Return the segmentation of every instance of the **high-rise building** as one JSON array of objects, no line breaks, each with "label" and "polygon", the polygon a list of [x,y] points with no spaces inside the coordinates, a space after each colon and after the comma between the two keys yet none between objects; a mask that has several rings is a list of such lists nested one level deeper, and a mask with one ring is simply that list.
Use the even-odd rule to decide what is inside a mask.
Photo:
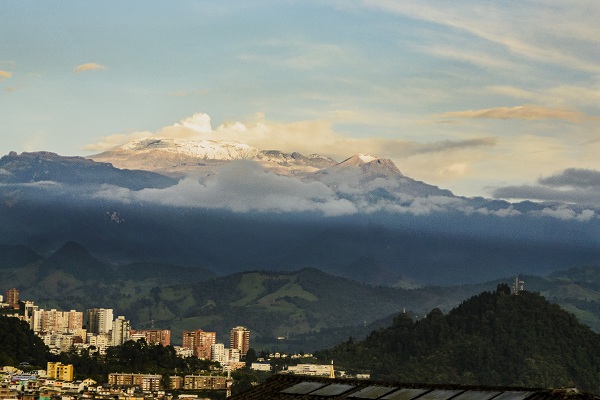
[{"label": "high-rise building", "polygon": [[250,331],[246,328],[242,326],[239,326],[232,329],[230,333],[230,349],[239,349],[242,356],[245,356],[247,352],[250,347]]},{"label": "high-rise building", "polygon": [[119,316],[112,322],[112,345],[117,346],[121,345],[127,341],[130,337],[130,333],[131,329],[130,322],[126,320],[124,316]]},{"label": "high-rise building", "polygon": [[182,347],[188,349],[192,349],[195,356],[201,359],[210,359],[211,353],[211,345],[216,343],[216,332],[206,332],[202,330],[195,330],[193,331],[183,331],[182,342]]},{"label": "high-rise building", "polygon": [[8,289],[6,292],[6,303],[8,303],[11,308],[15,309],[19,309],[19,291],[15,288],[11,288],[13,289]]},{"label": "high-rise building", "polygon": [[170,344],[170,330],[165,330],[152,329],[148,330],[131,330],[131,338],[136,338],[136,340],[140,338],[144,338],[147,343],[156,345],[169,346]]},{"label": "high-rise building", "polygon": [[82,330],[82,323],[83,313],[73,310],[67,312],[59,311],[55,309],[49,310],[38,310],[36,305],[32,310],[31,320],[29,321],[31,329],[35,332],[60,333],[73,333]]},{"label": "high-rise building", "polygon": [[113,309],[95,308],[86,310],[86,322],[87,332],[96,334],[103,333],[108,333],[112,330],[113,314]]},{"label": "high-rise building", "polygon": [[210,360],[213,361],[218,362],[223,364],[227,361],[226,352],[224,346],[225,345],[221,343],[218,343],[211,345],[211,353]]}]

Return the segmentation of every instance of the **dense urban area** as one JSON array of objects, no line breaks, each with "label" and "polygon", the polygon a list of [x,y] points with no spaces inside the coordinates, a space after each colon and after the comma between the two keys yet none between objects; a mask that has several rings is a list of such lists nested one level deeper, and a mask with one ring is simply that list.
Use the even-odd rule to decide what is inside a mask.
[{"label": "dense urban area", "polygon": [[[243,326],[233,327],[230,331],[229,348],[223,343],[217,343],[217,333],[200,329],[183,331],[180,346],[171,346],[171,332],[167,329],[134,330],[125,316],[114,316],[111,308],[94,308],[83,311],[44,310],[32,301],[20,299],[18,288],[6,289],[6,297],[0,296],[3,319],[12,319],[31,331],[40,341],[47,355],[46,366],[39,365],[42,358],[14,359],[0,349],[0,376],[2,380],[0,399],[43,399],[61,395],[63,400],[83,395],[87,398],[123,398],[150,397],[166,399],[176,396],[183,398],[197,397],[222,398],[229,397],[234,389],[242,390],[260,378],[271,374],[275,370],[286,369],[282,372],[319,376],[335,376],[332,364],[321,365],[302,361],[314,360],[311,354],[257,353],[250,346],[250,330]],[[239,373],[243,368],[247,373]]]}]

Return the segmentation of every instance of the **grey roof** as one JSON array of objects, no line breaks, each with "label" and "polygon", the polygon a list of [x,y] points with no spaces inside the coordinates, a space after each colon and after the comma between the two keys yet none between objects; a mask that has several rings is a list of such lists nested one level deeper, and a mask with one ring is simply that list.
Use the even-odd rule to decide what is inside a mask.
[{"label": "grey roof", "polygon": [[494,387],[404,383],[349,379],[333,379],[308,376],[284,374],[276,374],[263,383],[243,393],[233,396],[232,400],[298,400],[325,399],[330,400],[353,399],[402,400],[571,400],[600,400],[599,396],[580,392],[575,389],[543,389],[504,387]]}]

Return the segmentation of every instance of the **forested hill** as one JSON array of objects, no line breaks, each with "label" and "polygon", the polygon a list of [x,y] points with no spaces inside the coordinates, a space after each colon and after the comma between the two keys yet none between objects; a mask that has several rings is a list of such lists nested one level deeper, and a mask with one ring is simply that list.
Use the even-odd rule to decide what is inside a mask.
[{"label": "forested hill", "polygon": [[0,365],[16,365],[22,362],[26,362],[39,367],[46,367],[46,347],[41,339],[34,334],[30,329],[27,323],[12,317],[0,316]]},{"label": "forested hill", "polygon": [[392,326],[372,332],[364,341],[356,342],[351,339],[330,350],[321,351],[316,355],[322,359],[333,359],[339,368],[350,370],[370,370],[374,379],[415,382],[546,387],[575,387],[589,392],[600,393],[600,336],[579,322],[575,316],[548,302],[540,295],[528,292],[512,295],[507,285],[499,285],[495,293],[484,292],[469,299],[445,315],[438,308],[431,311],[427,317],[415,322],[403,314],[397,315]]}]

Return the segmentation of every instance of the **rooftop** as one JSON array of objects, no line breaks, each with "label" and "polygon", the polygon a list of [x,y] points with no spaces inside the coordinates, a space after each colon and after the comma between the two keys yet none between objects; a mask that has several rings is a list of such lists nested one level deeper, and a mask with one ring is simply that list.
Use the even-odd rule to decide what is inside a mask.
[{"label": "rooftop", "polygon": [[322,399],[330,400],[351,399],[410,400],[558,400],[562,399],[577,400],[600,400],[599,396],[580,392],[575,389],[550,389],[499,387],[469,386],[434,384],[417,384],[348,379],[334,379],[294,375],[275,374],[264,383],[231,398],[235,400],[299,400]]}]

